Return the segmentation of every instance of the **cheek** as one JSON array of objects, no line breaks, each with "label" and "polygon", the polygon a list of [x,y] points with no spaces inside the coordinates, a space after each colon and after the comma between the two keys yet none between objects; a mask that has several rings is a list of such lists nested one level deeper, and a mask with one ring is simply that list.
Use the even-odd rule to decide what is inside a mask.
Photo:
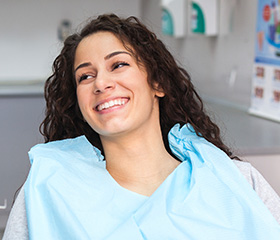
[{"label": "cheek", "polygon": [[82,99],[81,95],[82,97],[82,95],[78,89],[77,89],[76,93],[78,105],[80,109],[81,107]]},{"label": "cheek", "polygon": [[82,91],[82,89],[77,89],[76,95],[77,93],[77,99],[78,105],[82,114],[84,115],[87,104],[88,106],[89,99],[86,93],[87,92]]}]

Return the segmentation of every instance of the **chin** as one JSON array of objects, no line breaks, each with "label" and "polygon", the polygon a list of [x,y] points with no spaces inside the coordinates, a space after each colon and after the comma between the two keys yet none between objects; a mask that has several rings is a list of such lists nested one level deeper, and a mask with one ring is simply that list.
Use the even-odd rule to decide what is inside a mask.
[{"label": "chin", "polygon": [[105,137],[122,135],[126,133],[127,132],[129,132],[129,128],[124,126],[123,127],[124,123],[123,122],[120,124],[110,124],[110,126],[106,125],[108,126],[94,130],[102,137],[103,136]]}]

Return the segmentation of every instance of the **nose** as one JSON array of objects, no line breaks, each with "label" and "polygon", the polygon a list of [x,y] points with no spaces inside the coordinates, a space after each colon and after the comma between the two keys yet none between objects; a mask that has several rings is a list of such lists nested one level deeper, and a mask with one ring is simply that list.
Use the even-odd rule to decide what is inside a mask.
[{"label": "nose", "polygon": [[116,85],[115,81],[112,78],[108,73],[103,73],[99,72],[94,82],[94,88],[93,90],[94,94],[100,94],[113,89],[114,89]]}]

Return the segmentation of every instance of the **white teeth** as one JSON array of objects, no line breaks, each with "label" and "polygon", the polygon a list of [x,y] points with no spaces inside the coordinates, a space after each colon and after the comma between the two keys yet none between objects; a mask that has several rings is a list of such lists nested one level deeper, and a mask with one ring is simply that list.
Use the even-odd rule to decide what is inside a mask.
[{"label": "white teeth", "polygon": [[111,100],[108,102],[106,102],[97,106],[97,110],[100,111],[116,106],[124,105],[126,101],[123,99],[114,99],[116,100]]}]

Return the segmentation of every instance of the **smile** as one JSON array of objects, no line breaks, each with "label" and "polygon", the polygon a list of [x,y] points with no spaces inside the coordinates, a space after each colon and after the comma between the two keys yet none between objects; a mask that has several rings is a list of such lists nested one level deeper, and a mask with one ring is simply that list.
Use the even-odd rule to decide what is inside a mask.
[{"label": "smile", "polygon": [[127,103],[128,101],[128,99],[126,98],[119,98],[117,99],[111,100],[98,105],[97,107],[96,105],[96,110],[99,111],[100,111],[111,108],[118,106],[121,106]]}]

